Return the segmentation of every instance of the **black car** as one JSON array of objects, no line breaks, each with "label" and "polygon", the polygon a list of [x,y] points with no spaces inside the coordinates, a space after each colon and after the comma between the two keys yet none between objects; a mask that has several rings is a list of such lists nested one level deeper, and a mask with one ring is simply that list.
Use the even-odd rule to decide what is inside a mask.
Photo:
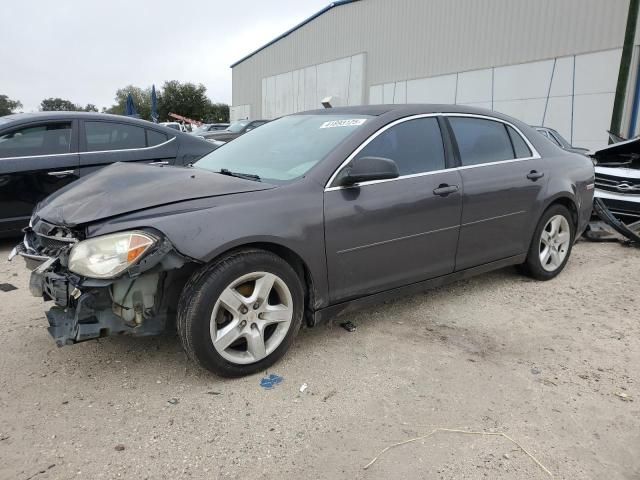
[{"label": "black car", "polygon": [[585,148],[572,146],[558,131],[552,128],[548,127],[534,126],[533,128],[539,132],[543,136],[548,139],[559,147],[565,150],[573,153],[577,153],[585,155],[589,154],[589,150]]},{"label": "black car", "polygon": [[38,202],[62,187],[98,169],[115,162],[141,162],[165,165],[186,165],[214,150],[216,145],[198,138],[147,121],[107,114],[75,112],[44,112],[38,113],[17,114],[0,117],[0,237],[15,235],[28,224],[31,213]]},{"label": "black car", "polygon": [[11,255],[21,254],[34,270],[29,284],[33,294],[56,303],[47,313],[51,334],[59,346],[113,334],[152,335],[176,325],[186,352],[204,367],[227,377],[263,371],[284,354],[304,321],[310,326],[351,309],[511,265],[518,265],[534,279],[549,280],[560,273],[569,259],[573,242],[584,230],[591,215],[595,170],[590,158],[561,150],[520,121],[491,111],[460,106],[434,105],[386,105],[337,108],[300,113],[280,118],[212,152],[188,168],[156,168],[145,165],[115,164],[48,198],[38,206],[24,240]]},{"label": "black car", "polygon": [[231,124],[227,129],[219,131],[207,132],[198,135],[208,140],[215,140],[224,142],[228,142],[268,122],[268,120],[241,120]]}]

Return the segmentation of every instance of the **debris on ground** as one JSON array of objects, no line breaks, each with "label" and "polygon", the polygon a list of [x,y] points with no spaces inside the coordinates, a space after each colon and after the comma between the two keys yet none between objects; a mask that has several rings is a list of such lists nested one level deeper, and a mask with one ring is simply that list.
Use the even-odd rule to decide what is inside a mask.
[{"label": "debris on ground", "polygon": [[271,374],[267,377],[263,378],[260,382],[260,386],[265,389],[272,389],[277,385],[281,383],[284,379],[284,378],[278,375],[274,374]]},{"label": "debris on ground", "polygon": [[7,292],[15,290],[17,290],[17,286],[16,288],[13,284],[7,283],[1,283],[0,286],[0,291]]},{"label": "debris on ground", "polygon": [[633,397],[623,392],[615,392],[614,394],[620,399],[623,401],[630,402],[631,402],[633,401]]},{"label": "debris on ground", "polygon": [[[390,449],[411,443],[416,441],[423,440],[439,432],[444,432],[470,435],[493,436],[501,436],[512,442],[514,444],[529,457],[547,474],[553,479],[553,474],[529,452],[521,445],[505,433],[499,432],[472,431],[444,428],[435,428],[430,433],[390,445],[385,448],[365,466],[363,467],[365,470],[372,466],[380,457]],[[507,453],[504,458],[508,458]]]},{"label": "debris on ground", "polygon": [[535,375],[537,375],[541,373],[541,370],[539,368],[535,367],[534,367],[531,369],[531,373]]},{"label": "debris on ground", "polygon": [[340,326],[349,332],[353,332],[356,331],[357,326],[350,321],[347,321],[342,323],[341,322]]},{"label": "debris on ground", "polygon": [[583,236],[587,239],[593,241],[620,241],[633,246],[640,247],[640,222],[635,222],[630,224],[626,224],[611,212],[600,198],[595,198],[593,203],[594,211],[602,221],[598,222],[591,222],[588,229],[584,232]]},{"label": "debris on ground", "polygon": [[175,398],[172,398],[168,400],[168,403],[174,405],[175,405],[179,403],[179,399]]},{"label": "debris on ground", "polygon": [[323,402],[325,402],[337,394],[337,392],[336,390],[332,390],[323,397]]},{"label": "debris on ground", "polygon": [[125,446],[123,444],[119,444],[114,447],[114,449],[117,451],[123,451],[125,450]]},{"label": "debris on ground", "polygon": [[303,383],[300,388],[300,390],[299,388],[300,393],[304,393],[307,388],[308,388],[308,384],[307,383]]},{"label": "debris on ground", "polygon": [[221,392],[215,391],[207,391],[206,394],[211,395],[221,395]]}]

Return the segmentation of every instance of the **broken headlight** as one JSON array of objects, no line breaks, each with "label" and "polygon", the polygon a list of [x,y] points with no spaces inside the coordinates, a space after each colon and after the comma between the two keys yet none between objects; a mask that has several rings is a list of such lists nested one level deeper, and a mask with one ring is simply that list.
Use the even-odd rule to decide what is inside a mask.
[{"label": "broken headlight", "polygon": [[72,248],[69,258],[68,267],[70,271],[83,276],[94,278],[106,279],[115,277],[137,262],[158,240],[145,232],[135,231],[105,235],[79,242]]}]

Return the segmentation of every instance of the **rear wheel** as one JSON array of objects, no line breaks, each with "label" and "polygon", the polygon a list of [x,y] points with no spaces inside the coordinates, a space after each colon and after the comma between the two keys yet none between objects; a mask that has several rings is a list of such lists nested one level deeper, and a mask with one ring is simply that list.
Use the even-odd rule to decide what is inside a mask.
[{"label": "rear wheel", "polygon": [[547,209],[540,220],[533,237],[523,269],[526,274],[538,280],[548,280],[554,278],[563,270],[570,256],[575,235],[575,226],[570,212],[565,206],[557,204]]},{"label": "rear wheel", "polygon": [[185,350],[192,359],[204,367],[221,376],[234,377],[255,373],[272,365],[284,354],[294,339],[300,327],[304,309],[304,297],[301,283],[295,271],[281,258],[269,252],[258,250],[236,252],[195,274],[185,287],[179,303],[178,330]]}]

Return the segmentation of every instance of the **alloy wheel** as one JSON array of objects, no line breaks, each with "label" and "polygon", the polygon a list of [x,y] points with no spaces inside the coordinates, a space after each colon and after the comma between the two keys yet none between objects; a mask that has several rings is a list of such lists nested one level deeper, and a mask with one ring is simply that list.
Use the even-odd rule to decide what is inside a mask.
[{"label": "alloy wheel", "polygon": [[292,295],[285,282],[277,275],[266,272],[255,272],[242,276],[234,281],[225,288],[216,302],[212,312],[210,324],[210,333],[214,348],[227,361],[237,364],[246,364],[258,362],[269,355],[282,343],[291,325],[294,313]]},{"label": "alloy wheel", "polygon": [[541,264],[545,271],[552,272],[559,268],[563,263],[569,250],[571,238],[571,233],[570,226],[567,219],[562,215],[555,215],[550,218],[542,231],[540,240],[539,251],[539,256]]}]

